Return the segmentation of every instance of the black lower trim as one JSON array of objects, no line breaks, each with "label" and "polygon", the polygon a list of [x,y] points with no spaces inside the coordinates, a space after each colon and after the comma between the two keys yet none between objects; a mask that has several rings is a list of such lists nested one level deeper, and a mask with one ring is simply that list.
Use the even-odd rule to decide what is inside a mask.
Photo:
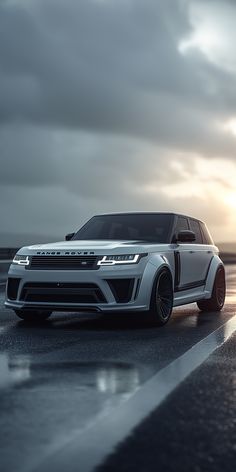
[{"label": "black lower trim", "polygon": [[204,278],[204,280],[193,282],[186,284],[182,285],[181,287],[177,287],[175,288],[175,292],[179,292],[189,290],[191,289],[200,287],[205,285],[206,280]]},{"label": "black lower trim", "polygon": [[42,303],[44,304],[30,303],[19,303],[17,302],[15,303],[7,301],[5,303],[6,308],[13,309],[13,310],[36,311],[53,311],[74,312],[78,312],[99,313],[103,310],[98,307],[78,305],[74,304],[69,304],[71,305],[65,304],[66,305],[61,304],[57,305],[56,303],[50,304]]}]

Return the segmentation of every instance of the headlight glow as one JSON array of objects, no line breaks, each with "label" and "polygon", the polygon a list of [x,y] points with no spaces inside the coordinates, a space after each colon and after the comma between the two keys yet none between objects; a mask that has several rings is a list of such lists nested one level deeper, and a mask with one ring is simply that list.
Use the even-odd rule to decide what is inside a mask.
[{"label": "headlight glow", "polygon": [[30,264],[30,261],[29,256],[21,255],[15,255],[14,259],[13,259],[12,263],[15,264],[23,266],[26,266]]},{"label": "headlight glow", "polygon": [[137,255],[133,254],[131,255],[127,254],[123,254],[125,255],[109,255],[103,256],[103,258],[102,259],[98,261],[98,265],[102,266],[109,265],[129,264],[134,264],[139,262],[140,256],[141,255]]}]

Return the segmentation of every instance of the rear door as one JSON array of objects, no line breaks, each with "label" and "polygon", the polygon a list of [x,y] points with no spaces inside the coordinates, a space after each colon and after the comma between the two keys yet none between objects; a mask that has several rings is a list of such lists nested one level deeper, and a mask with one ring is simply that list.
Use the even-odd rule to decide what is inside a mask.
[{"label": "rear door", "polygon": [[201,229],[200,222],[197,220],[189,218],[190,229],[194,232],[196,236],[196,240],[193,244],[192,250],[193,258],[194,270],[199,282],[200,281],[205,281],[208,271],[211,260],[213,256],[213,252],[211,246],[207,244],[203,233]]},{"label": "rear door", "polygon": [[[192,263],[193,259],[192,254],[192,246],[187,243],[176,243],[176,249],[174,253],[175,261],[175,291],[180,290],[182,286],[189,282],[193,282],[195,279],[194,272],[188,269],[193,265]],[[180,231],[184,230],[188,230],[190,229],[189,225],[188,218],[183,216],[178,216],[176,222],[174,233],[176,237]]]}]

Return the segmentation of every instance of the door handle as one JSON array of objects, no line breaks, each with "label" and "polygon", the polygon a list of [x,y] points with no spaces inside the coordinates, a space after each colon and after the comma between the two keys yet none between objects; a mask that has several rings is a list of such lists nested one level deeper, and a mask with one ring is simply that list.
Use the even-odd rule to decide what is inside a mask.
[{"label": "door handle", "polygon": [[190,250],[189,252],[190,254],[194,254],[196,252],[194,250]]}]

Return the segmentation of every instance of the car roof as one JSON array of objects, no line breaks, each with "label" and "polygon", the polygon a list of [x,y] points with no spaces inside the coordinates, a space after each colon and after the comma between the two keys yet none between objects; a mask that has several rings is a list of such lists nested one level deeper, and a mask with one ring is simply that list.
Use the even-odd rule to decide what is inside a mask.
[{"label": "car roof", "polygon": [[158,212],[138,211],[135,211],[131,212],[120,212],[106,213],[94,215],[95,216],[110,216],[117,215],[115,216],[130,215],[153,215],[157,214],[175,216],[179,216],[193,219],[202,223],[204,223],[203,221],[195,217],[184,214],[172,212]]}]

